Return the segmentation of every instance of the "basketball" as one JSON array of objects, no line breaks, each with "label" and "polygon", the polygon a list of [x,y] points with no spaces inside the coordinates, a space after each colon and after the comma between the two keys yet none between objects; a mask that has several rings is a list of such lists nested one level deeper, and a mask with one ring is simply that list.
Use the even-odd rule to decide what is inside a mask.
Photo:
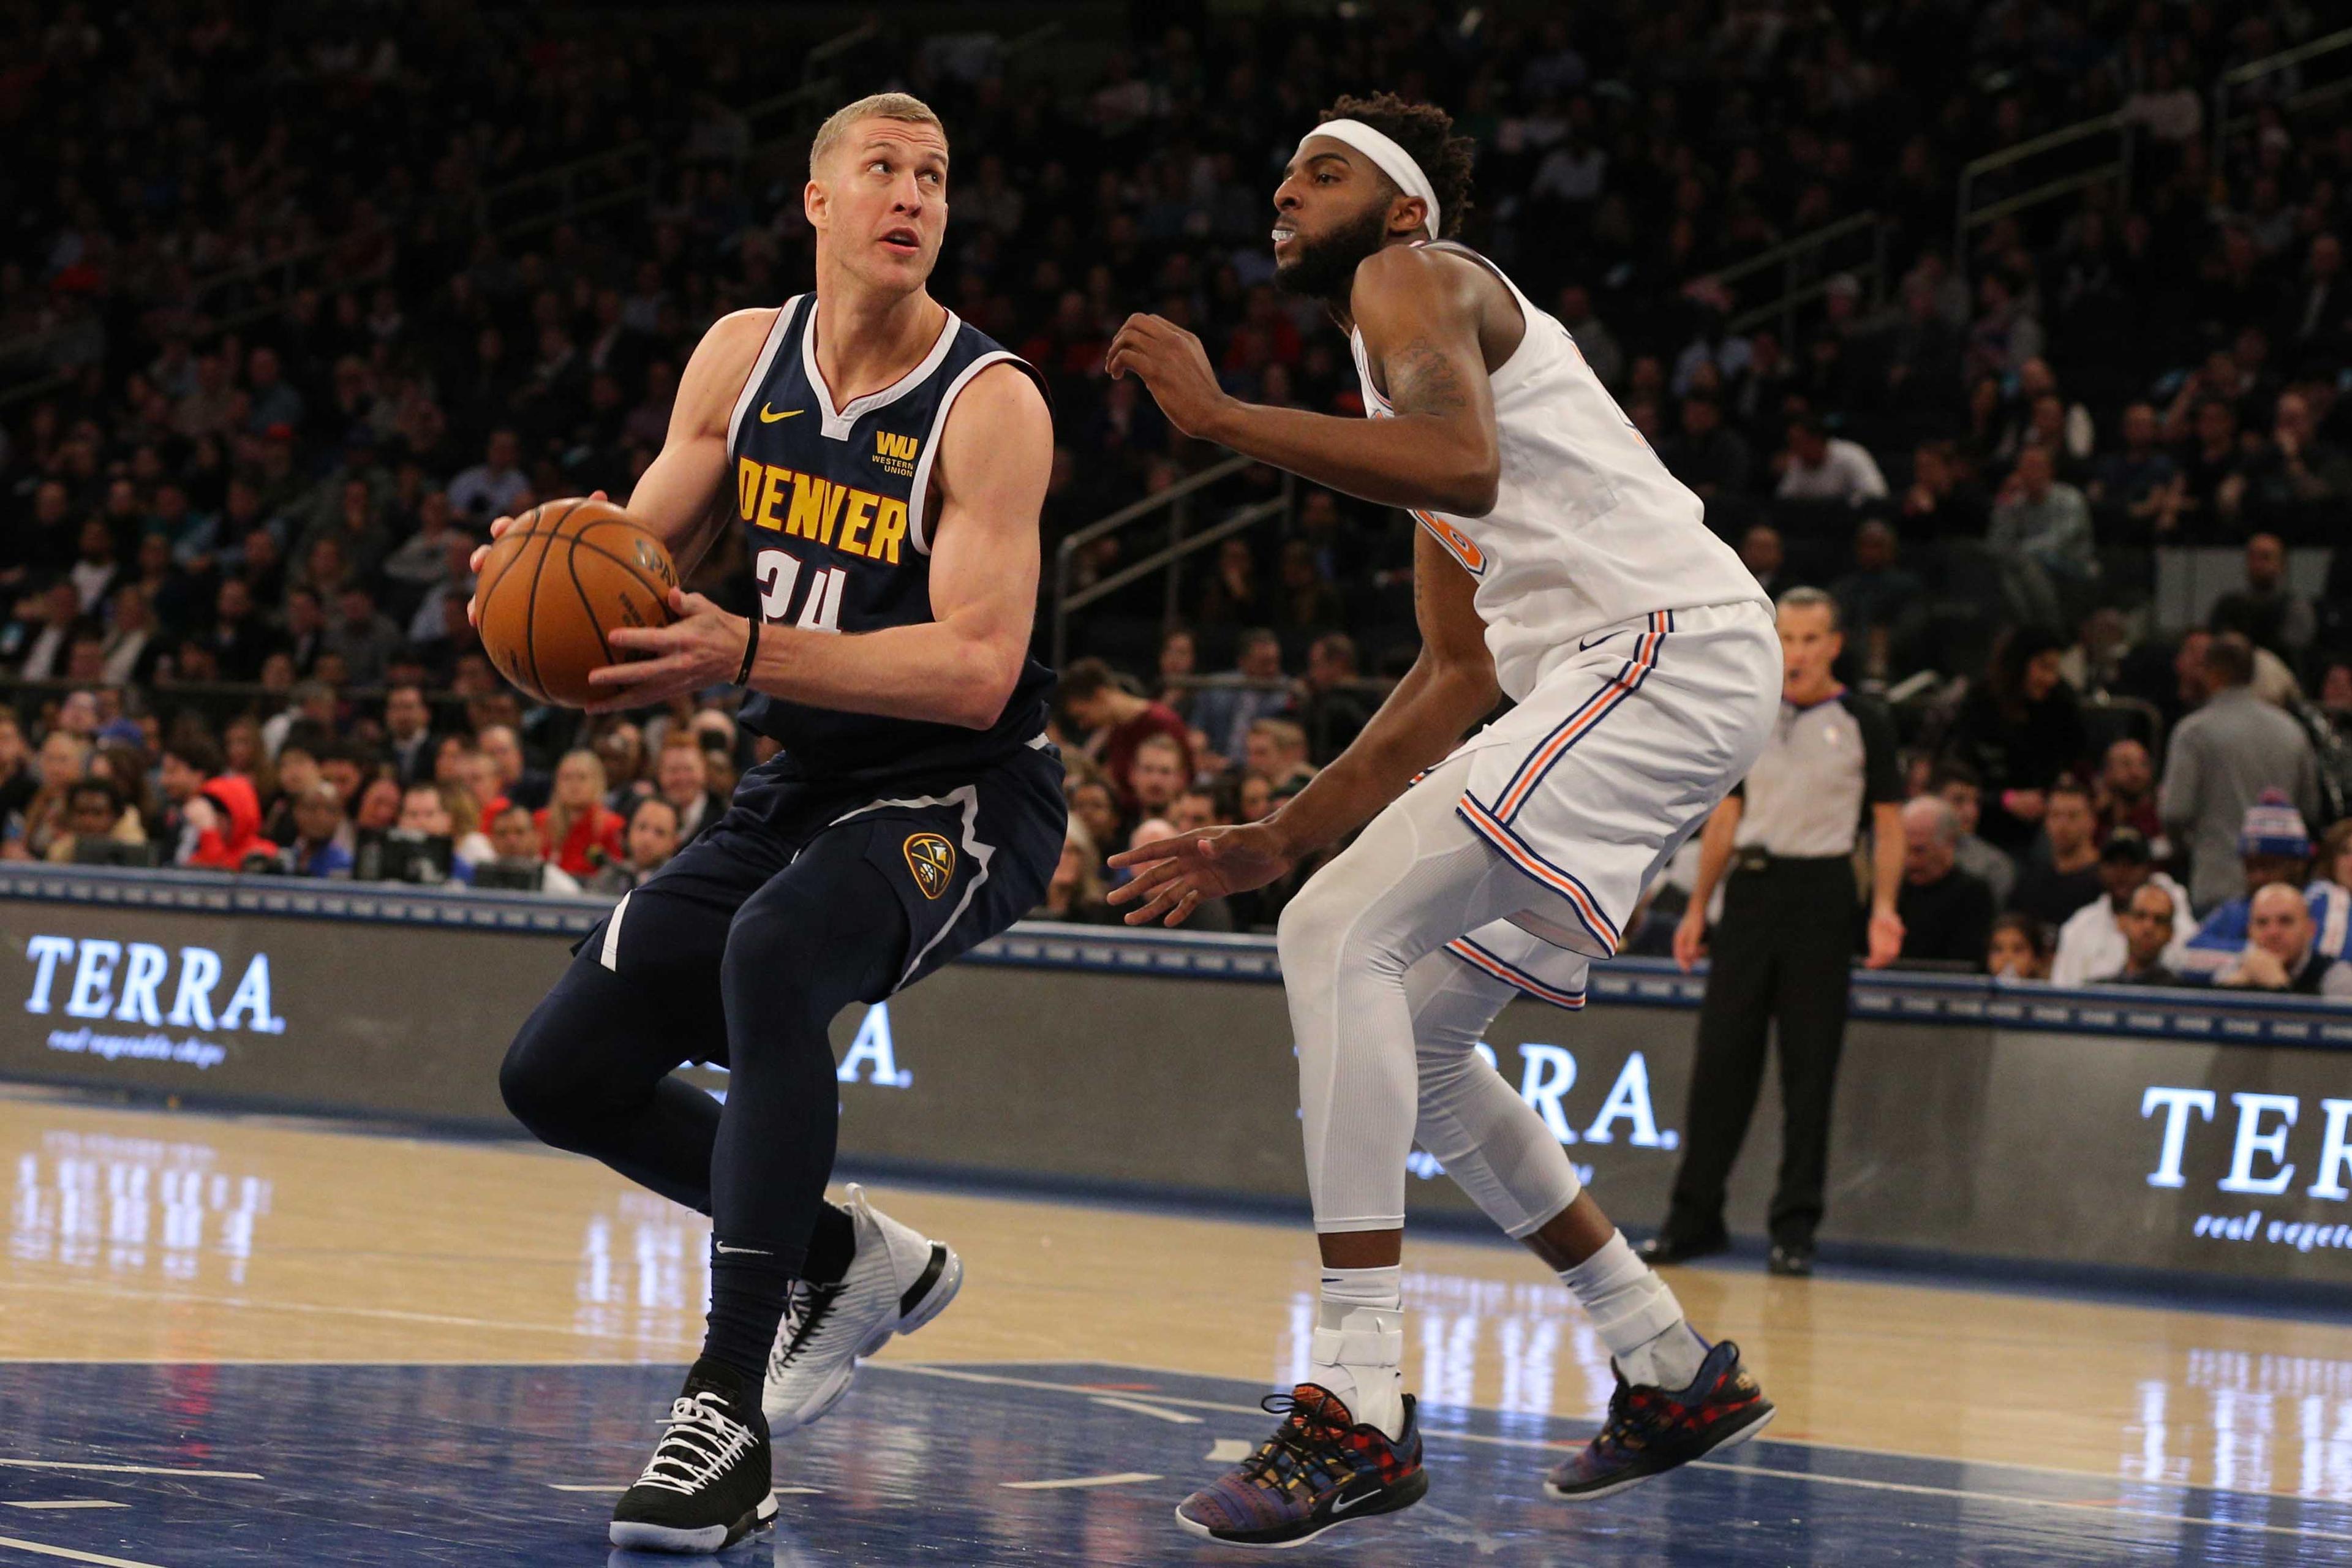
[{"label": "basketball", "polygon": [[583,707],[604,694],[589,683],[589,672],[627,657],[609,647],[605,634],[619,627],[661,626],[672,620],[667,596],[678,581],[673,562],[664,544],[608,501],[573,498],[549,501],[525,513],[492,545],[479,573],[478,627],[485,649],[498,669],[517,687],[544,701]]}]

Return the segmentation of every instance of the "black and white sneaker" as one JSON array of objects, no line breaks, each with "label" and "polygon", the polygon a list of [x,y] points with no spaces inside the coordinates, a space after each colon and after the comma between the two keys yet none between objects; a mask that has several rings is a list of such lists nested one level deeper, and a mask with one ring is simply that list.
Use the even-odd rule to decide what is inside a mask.
[{"label": "black and white sneaker", "polygon": [[941,1312],[960,1291],[964,1268],[954,1250],[871,1208],[860,1186],[850,1184],[845,1201],[856,1235],[854,1258],[841,1279],[834,1284],[795,1280],[767,1368],[762,1405],[770,1433],[779,1436],[816,1421],[845,1396],[861,1359],[874,1354],[895,1335],[915,1332]]},{"label": "black and white sneaker", "polygon": [[698,1362],[671,1407],[662,1438],[645,1470],[616,1505],[608,1535],[613,1546],[630,1549],[705,1554],[718,1552],[773,1521],[778,1507],[772,1492],[771,1450],[766,1423],[730,1373],[706,1361]]}]

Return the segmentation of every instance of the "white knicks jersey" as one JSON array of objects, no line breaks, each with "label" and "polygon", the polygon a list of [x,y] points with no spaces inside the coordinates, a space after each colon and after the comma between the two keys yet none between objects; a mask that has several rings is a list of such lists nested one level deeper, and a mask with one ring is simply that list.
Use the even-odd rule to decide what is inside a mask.
[{"label": "white knicks jersey", "polygon": [[[1525,318],[1525,336],[1508,361],[1489,375],[1501,458],[1497,498],[1492,511],[1476,519],[1417,510],[1413,514],[1476,580],[1475,601],[1502,689],[1522,702],[1559,655],[1572,655],[1580,637],[1655,612],[1769,600],[1733,550],[1706,528],[1701,500],[1673,476],[1604,388],[1559,321],[1537,308],[1491,262],[1458,244],[1436,241],[1428,247],[1459,254],[1487,268],[1507,287]],[[1394,413],[1374,386],[1360,332],[1350,331],[1351,345],[1368,412],[1376,419]]]}]

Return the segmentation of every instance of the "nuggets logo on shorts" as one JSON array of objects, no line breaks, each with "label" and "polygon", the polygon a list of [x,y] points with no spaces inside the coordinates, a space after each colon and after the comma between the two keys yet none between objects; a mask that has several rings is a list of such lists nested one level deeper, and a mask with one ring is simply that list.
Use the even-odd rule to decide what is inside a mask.
[{"label": "nuggets logo on shorts", "polygon": [[905,858],[917,884],[927,899],[935,900],[940,897],[949,886],[955,866],[955,850],[952,845],[940,835],[925,832],[908,837],[903,847]]}]

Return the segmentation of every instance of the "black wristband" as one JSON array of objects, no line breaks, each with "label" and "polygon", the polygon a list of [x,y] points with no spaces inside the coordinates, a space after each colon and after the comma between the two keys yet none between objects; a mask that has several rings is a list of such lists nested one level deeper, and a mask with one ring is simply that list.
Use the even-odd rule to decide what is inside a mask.
[{"label": "black wristband", "polygon": [[747,618],[747,641],[742,661],[733,683],[740,688],[748,687],[760,642],[761,631],[761,618],[755,615]]}]

